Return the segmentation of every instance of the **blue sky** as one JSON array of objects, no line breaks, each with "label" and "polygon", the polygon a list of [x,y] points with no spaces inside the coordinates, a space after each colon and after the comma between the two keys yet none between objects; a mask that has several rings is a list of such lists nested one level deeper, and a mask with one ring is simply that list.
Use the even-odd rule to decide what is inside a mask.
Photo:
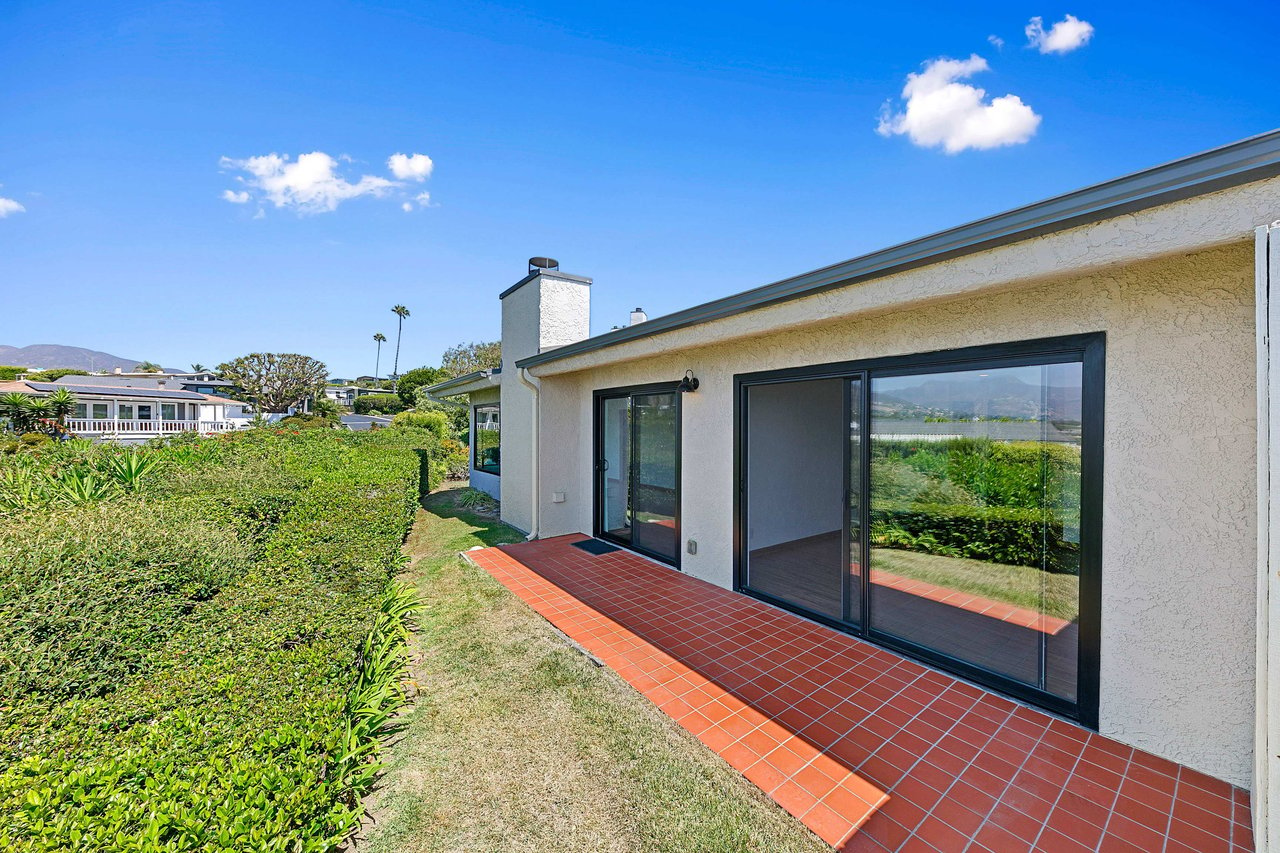
[{"label": "blue sky", "polygon": [[[326,361],[336,376],[372,372],[375,331],[394,337],[393,303],[408,305],[400,369],[431,363],[452,343],[498,337],[498,293],[523,275],[528,256],[552,254],[567,271],[594,276],[592,332],[605,332],[638,304],[656,316],[1058,193],[1261,132],[1280,124],[1280,93],[1270,84],[1272,36],[1255,9],[1217,4],[982,4],[981,10],[913,4],[590,3],[62,2],[0,3],[0,200],[0,338],[3,344],[63,343],[179,366],[264,350],[305,352]],[[253,157],[327,154],[292,179]],[[943,56],[954,60],[916,78],[922,98],[904,114],[906,77]],[[1039,15],[1046,35],[1031,46],[1025,29]],[[387,159],[396,153],[430,157],[401,163],[398,178]],[[1070,13],[1076,29],[1052,31]]]}]

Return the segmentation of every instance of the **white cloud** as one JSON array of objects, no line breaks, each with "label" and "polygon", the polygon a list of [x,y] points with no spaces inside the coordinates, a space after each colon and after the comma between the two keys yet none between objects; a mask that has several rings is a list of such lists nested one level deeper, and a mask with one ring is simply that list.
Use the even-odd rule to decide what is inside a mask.
[{"label": "white cloud", "polygon": [[413,211],[413,205],[408,202],[404,202],[401,206],[402,210],[407,213]]},{"label": "white cloud", "polygon": [[1032,17],[1025,30],[1029,46],[1035,47],[1043,54],[1057,53],[1062,54],[1078,49],[1088,43],[1094,33],[1093,25],[1068,13],[1063,20],[1056,23],[1046,31],[1041,16]]},{"label": "white cloud", "polygon": [[221,196],[221,198],[231,203],[238,204],[243,204],[248,202],[250,198],[250,194],[246,191],[237,192],[230,190],[224,190]]},{"label": "white cloud", "polygon": [[337,172],[338,160],[323,152],[317,151],[299,156],[291,162],[288,155],[271,154],[243,159],[220,158],[221,168],[243,171],[248,174],[237,178],[251,195],[270,202],[276,207],[296,210],[300,214],[313,214],[333,211],[344,201],[363,196],[384,197],[402,184],[381,177],[366,175],[351,183]]},{"label": "white cloud", "polygon": [[987,37],[987,41],[998,50],[1002,49],[1005,43],[1003,38],[993,34]]},{"label": "white cloud", "polygon": [[922,147],[942,146],[947,153],[957,153],[969,149],[987,149],[1027,142],[1034,134],[1042,118],[1016,95],[1008,94],[988,100],[984,90],[960,81],[989,69],[986,60],[976,54],[965,60],[942,58],[926,62],[921,72],[909,74],[902,92],[906,107],[895,113],[887,102],[882,110],[877,132],[883,136],[906,135],[915,144]]},{"label": "white cloud", "polygon": [[424,154],[418,154],[406,155],[399,152],[389,157],[387,163],[388,168],[397,179],[421,182],[427,179],[431,175],[434,164],[430,157]]},{"label": "white cloud", "polygon": [[0,219],[4,218],[12,214],[25,212],[26,208],[16,200],[4,197],[0,197]]},{"label": "white cloud", "polygon": [[259,208],[256,212],[252,218],[255,220],[264,219],[266,215],[264,208]]},{"label": "white cloud", "polygon": [[417,201],[420,207],[426,207],[430,206],[430,193],[425,191],[418,194],[413,199]]}]

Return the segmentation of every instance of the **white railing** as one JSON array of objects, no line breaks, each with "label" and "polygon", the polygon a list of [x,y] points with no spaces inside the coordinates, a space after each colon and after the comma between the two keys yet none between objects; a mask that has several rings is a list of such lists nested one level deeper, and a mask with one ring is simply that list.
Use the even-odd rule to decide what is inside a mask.
[{"label": "white railing", "polygon": [[202,433],[230,431],[238,428],[234,422],[205,420],[135,420],[101,419],[67,419],[66,426],[72,432],[78,434],[141,433],[162,434],[189,431],[198,431]]}]

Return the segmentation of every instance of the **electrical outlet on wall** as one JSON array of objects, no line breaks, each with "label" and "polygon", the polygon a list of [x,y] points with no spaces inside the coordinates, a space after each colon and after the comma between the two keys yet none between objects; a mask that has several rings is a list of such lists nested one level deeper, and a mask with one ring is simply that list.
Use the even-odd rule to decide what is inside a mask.
[{"label": "electrical outlet on wall", "polygon": [[686,550],[688,554],[693,555],[697,555],[697,541],[693,539],[689,539],[687,542]]}]

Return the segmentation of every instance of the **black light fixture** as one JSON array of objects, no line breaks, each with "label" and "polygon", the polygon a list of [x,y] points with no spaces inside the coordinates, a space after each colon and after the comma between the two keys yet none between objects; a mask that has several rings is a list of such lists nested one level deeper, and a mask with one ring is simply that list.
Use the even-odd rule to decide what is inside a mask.
[{"label": "black light fixture", "polygon": [[694,375],[692,370],[687,370],[684,377],[677,386],[677,390],[681,393],[691,393],[697,390],[700,384],[698,379]]}]

